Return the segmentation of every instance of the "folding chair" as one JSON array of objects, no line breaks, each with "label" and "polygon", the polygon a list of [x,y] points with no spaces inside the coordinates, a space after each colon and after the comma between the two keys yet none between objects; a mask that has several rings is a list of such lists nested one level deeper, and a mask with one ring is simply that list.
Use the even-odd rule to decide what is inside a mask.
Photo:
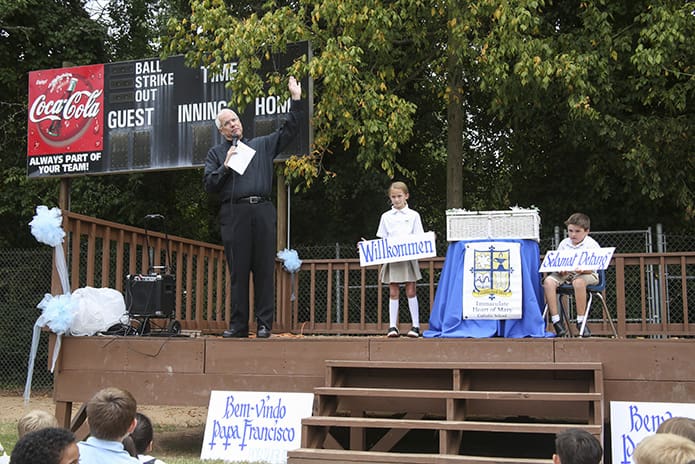
[{"label": "folding chair", "polygon": [[[611,327],[613,333],[613,337],[617,338],[617,331],[609,312],[603,295],[606,285],[606,281],[605,270],[598,270],[599,283],[595,285],[587,286],[587,302],[584,320],[579,328],[579,338],[583,335],[585,330],[586,324],[590,314],[593,298],[596,297],[601,300],[603,315],[603,319],[608,321]],[[574,289],[571,283],[559,285],[557,292],[559,299],[559,307],[561,314],[561,318],[565,321],[569,334],[572,335],[572,330],[569,323],[568,310],[565,306],[563,296],[574,296]]]}]

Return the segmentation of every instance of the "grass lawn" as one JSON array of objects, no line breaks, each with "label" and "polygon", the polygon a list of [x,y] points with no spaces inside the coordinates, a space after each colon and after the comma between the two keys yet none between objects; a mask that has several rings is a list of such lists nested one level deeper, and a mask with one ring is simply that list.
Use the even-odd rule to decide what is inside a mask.
[{"label": "grass lawn", "polygon": [[[169,425],[162,428],[155,426],[155,450],[150,454],[169,464],[229,464],[229,461],[215,460],[199,460],[203,432],[203,428],[193,428],[177,429]],[[9,456],[17,440],[17,433],[16,422],[4,422],[0,420],[0,442]],[[235,461],[231,464],[244,464],[244,461]]]}]

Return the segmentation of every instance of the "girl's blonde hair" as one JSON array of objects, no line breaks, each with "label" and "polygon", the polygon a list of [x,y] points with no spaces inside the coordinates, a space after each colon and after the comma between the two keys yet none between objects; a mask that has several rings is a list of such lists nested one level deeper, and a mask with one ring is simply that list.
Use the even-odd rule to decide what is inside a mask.
[{"label": "girl's blonde hair", "polygon": [[389,194],[390,194],[392,190],[397,189],[402,191],[406,194],[410,194],[407,186],[404,182],[400,181],[394,181],[396,182],[392,182],[387,192]]}]

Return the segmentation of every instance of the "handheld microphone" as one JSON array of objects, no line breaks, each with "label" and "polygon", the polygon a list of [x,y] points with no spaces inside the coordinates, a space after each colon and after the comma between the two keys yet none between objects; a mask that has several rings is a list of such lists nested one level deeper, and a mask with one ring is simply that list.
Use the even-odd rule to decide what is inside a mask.
[{"label": "handheld microphone", "polygon": [[232,144],[235,148],[237,146],[238,142],[238,137],[236,134],[232,136]]}]

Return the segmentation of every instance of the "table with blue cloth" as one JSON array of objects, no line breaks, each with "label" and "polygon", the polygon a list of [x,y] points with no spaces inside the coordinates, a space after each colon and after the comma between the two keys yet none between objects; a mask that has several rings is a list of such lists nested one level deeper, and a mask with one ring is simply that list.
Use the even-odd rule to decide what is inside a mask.
[{"label": "table with blue cloth", "polygon": [[[453,242],[449,245],[430,316],[428,329],[422,335],[428,338],[475,338],[498,337],[513,338],[536,337],[552,337],[554,334],[545,331],[546,324],[542,316],[544,305],[544,298],[539,275],[540,255],[538,243],[530,239],[483,239]],[[463,299],[464,259],[467,244],[475,242],[491,242],[489,241],[520,243],[522,274],[522,319],[485,320],[463,319]]]}]

